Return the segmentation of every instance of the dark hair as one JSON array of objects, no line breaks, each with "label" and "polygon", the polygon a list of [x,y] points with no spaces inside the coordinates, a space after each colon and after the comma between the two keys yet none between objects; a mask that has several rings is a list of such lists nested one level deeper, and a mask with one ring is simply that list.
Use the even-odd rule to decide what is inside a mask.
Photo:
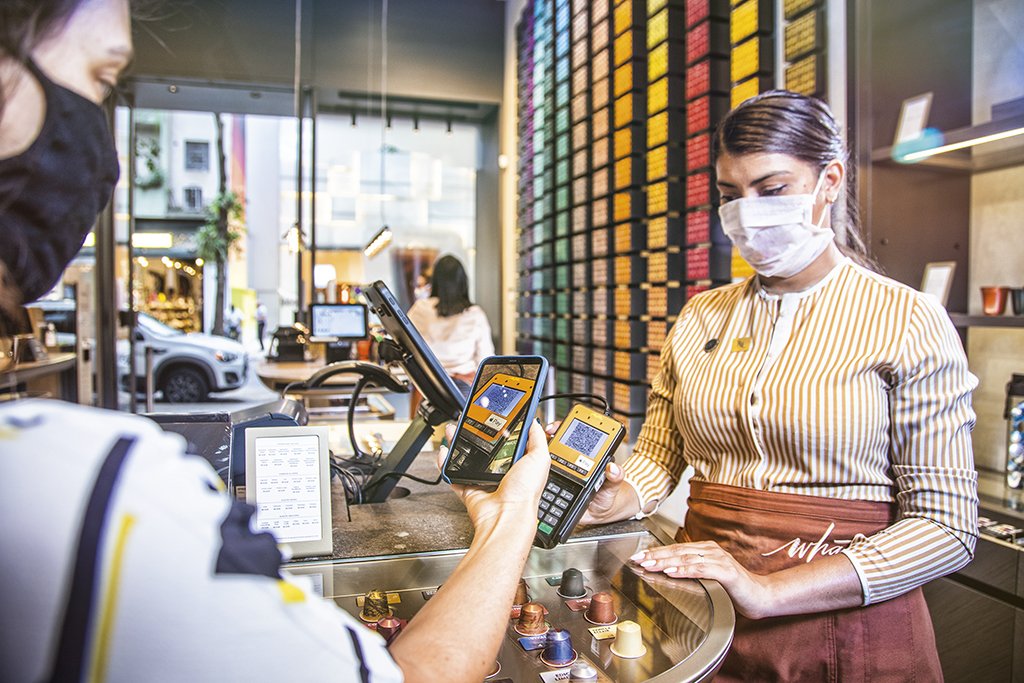
[{"label": "dark hair", "polygon": [[455,256],[445,255],[435,263],[431,279],[431,295],[437,298],[437,312],[442,317],[448,317],[462,313],[472,305],[469,296],[468,277],[462,264]]},{"label": "dark hair", "polygon": [[42,41],[62,28],[77,8],[84,0],[4,0],[0,5],[0,56],[13,58],[22,62],[26,61],[32,50]]},{"label": "dark hair", "polygon": [[860,265],[877,270],[877,266],[869,255],[860,229],[854,168],[850,163],[841,132],[827,104],[819,99],[784,90],[770,90],[745,101],[729,112],[719,125],[714,135],[714,150],[717,157],[723,154],[780,153],[794,157],[811,165],[820,172],[832,160],[842,161],[846,170],[846,205],[832,204],[831,222],[840,251]]}]

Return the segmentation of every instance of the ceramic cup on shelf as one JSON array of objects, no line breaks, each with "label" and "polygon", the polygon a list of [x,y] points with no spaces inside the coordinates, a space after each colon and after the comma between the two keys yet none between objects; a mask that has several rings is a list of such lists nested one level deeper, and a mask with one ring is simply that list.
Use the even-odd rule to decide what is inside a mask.
[{"label": "ceramic cup on shelf", "polygon": [[1015,288],[1010,288],[1010,300],[1013,313],[1018,316],[1024,315],[1024,287],[1017,287]]},{"label": "ceramic cup on shelf", "polygon": [[1004,314],[1009,292],[1009,288],[1001,286],[981,286],[983,314],[990,316],[1000,316]]}]

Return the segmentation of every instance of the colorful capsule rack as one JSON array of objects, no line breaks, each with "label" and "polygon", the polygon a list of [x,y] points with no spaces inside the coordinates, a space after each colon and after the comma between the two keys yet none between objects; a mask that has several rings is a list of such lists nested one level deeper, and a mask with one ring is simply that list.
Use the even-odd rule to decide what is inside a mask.
[{"label": "colorful capsule rack", "polygon": [[803,94],[824,97],[826,88],[825,75],[826,65],[824,52],[826,16],[821,0],[783,0],[783,38],[785,67],[784,80],[786,88]]},{"label": "colorful capsule rack", "polygon": [[[821,0],[529,0],[518,23],[518,288],[518,352],[546,355],[556,370],[556,389],[566,392],[592,392],[608,397],[614,414],[629,422],[643,416],[649,382],[660,369],[660,351],[683,304],[691,296],[751,272],[723,235],[717,216],[719,198],[713,180],[715,127],[731,106],[774,85],[774,43],[779,39],[785,46],[787,86],[820,95],[824,62],[824,12]],[[780,3],[784,20],[778,27],[775,15]]]}]

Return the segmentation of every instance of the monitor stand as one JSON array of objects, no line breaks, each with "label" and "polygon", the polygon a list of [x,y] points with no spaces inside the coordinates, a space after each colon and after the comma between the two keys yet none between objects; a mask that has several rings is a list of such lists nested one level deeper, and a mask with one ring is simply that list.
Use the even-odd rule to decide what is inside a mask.
[{"label": "monitor stand", "polygon": [[396,475],[405,473],[433,434],[435,427],[447,421],[447,417],[432,407],[425,399],[420,405],[416,415],[399,440],[392,448],[387,457],[364,487],[364,492],[370,492],[363,497],[363,503],[376,503],[385,502],[397,484],[400,477]]}]

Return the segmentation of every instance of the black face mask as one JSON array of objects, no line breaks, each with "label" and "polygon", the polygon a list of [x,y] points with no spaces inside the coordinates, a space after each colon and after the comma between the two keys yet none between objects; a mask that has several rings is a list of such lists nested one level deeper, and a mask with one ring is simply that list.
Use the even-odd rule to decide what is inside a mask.
[{"label": "black face mask", "polygon": [[103,109],[91,101],[52,81],[33,63],[27,64],[45,92],[46,116],[38,137],[27,150],[14,157],[0,160],[0,258],[6,265],[25,302],[33,301],[55,285],[67,264],[79,250],[98,215],[110,199],[119,174],[116,151]]}]

